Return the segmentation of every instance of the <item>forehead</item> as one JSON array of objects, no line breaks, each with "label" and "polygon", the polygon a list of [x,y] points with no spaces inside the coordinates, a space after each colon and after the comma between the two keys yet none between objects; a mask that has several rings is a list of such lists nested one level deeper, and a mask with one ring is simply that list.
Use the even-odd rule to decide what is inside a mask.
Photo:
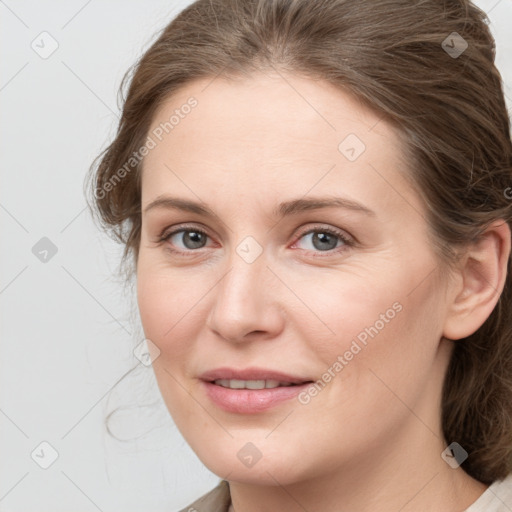
[{"label": "forehead", "polygon": [[[156,145],[143,160],[143,202],[175,185],[183,189],[184,185],[208,191],[235,190],[238,186],[245,196],[257,191],[285,188],[302,195],[315,186],[315,192],[322,192],[342,186],[352,196],[359,190],[360,198],[377,194],[383,187],[390,188],[385,179],[402,187],[407,186],[399,174],[405,167],[400,140],[394,129],[377,114],[366,108],[352,96],[326,82],[288,74],[259,74],[231,81],[221,77],[201,79],[187,84],[162,103],[154,116],[148,133]],[[185,178],[186,183],[177,183],[179,177]]]},{"label": "forehead", "polygon": [[[311,153],[316,146],[321,152],[332,148],[337,154],[339,142],[349,133],[357,135],[366,145],[395,142],[396,135],[391,127],[382,121],[379,115],[366,108],[352,96],[327,82],[289,74],[259,73],[247,77],[229,80],[221,77],[200,79],[185,85],[161,104],[154,117],[150,132],[161,126],[164,130],[163,135],[168,142],[178,145],[191,141],[190,135],[195,135],[194,144],[199,144],[203,147],[213,140],[231,144],[238,149],[256,152],[261,146],[285,150],[293,149],[293,153]],[[197,104],[191,109],[187,106],[192,97]],[[172,127],[164,126],[174,116]]]}]

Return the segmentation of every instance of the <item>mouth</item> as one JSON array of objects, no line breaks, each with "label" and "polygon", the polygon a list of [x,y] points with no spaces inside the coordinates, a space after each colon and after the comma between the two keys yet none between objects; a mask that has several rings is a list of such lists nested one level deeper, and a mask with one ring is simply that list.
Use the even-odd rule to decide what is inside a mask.
[{"label": "mouth", "polygon": [[255,382],[259,385],[264,382],[265,386],[255,388],[247,388],[250,389],[261,389],[269,384],[271,388],[281,385],[285,385],[302,384],[306,382],[313,382],[312,378],[288,374],[281,371],[254,367],[243,369],[238,369],[225,367],[210,370],[203,373],[198,377],[202,380],[210,382],[217,382],[225,387],[226,382],[228,381],[236,386],[238,382],[254,384]]},{"label": "mouth", "polygon": [[251,389],[255,390],[266,389],[274,389],[278,387],[284,387],[295,386],[299,385],[294,383],[288,382],[282,382],[275,380],[249,380],[227,379],[218,379],[211,382],[220,386],[231,389]]},{"label": "mouth", "polygon": [[206,395],[212,403],[224,411],[241,414],[251,414],[263,412],[295,397],[303,390],[314,382],[311,378],[289,375],[282,372],[255,368],[240,370],[225,368],[220,368],[202,374],[200,378]]}]

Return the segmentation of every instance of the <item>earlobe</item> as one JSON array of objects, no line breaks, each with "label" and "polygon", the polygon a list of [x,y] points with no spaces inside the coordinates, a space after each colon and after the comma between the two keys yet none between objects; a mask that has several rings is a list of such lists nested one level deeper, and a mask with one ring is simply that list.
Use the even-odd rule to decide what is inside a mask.
[{"label": "earlobe", "polygon": [[505,284],[511,247],[511,234],[509,226],[504,220],[500,219],[491,224],[478,241],[467,248],[466,252],[460,261],[458,287],[454,292],[446,316],[443,336],[452,340],[462,339],[472,334],[479,329],[490,315],[497,303]]}]

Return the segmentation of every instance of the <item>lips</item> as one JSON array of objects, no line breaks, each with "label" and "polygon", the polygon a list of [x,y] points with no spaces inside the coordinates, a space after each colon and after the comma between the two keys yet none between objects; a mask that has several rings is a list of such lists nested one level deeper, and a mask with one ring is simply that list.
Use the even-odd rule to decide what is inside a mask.
[{"label": "lips", "polygon": [[312,378],[292,375],[278,371],[256,368],[238,369],[226,368],[219,368],[205,372],[199,376],[200,379],[209,382],[213,382],[217,380],[261,381],[277,381],[285,385],[288,384],[303,384],[307,382],[312,382]]},{"label": "lips", "polygon": [[229,368],[218,368],[201,374],[202,387],[207,397],[218,407],[225,411],[240,414],[251,414],[263,412],[295,397],[314,381],[310,378],[287,374],[279,371],[251,368],[240,370]]},{"label": "lips", "polygon": [[296,385],[288,382],[282,382],[275,380],[254,380],[222,379],[218,379],[213,382],[217,385],[228,388],[233,389],[273,389],[277,387],[293,386]]}]

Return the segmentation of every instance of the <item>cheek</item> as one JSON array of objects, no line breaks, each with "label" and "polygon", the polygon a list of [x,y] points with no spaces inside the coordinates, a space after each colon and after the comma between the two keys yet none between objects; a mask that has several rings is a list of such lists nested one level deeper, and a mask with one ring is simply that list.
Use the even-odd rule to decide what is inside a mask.
[{"label": "cheek", "polygon": [[322,363],[316,365],[326,380],[330,381],[328,394],[349,400],[353,397],[367,396],[370,401],[372,396],[390,393],[378,377],[391,386],[414,386],[427,378],[429,367],[433,364],[442,330],[442,306],[434,278],[430,277],[422,281],[419,276],[428,273],[429,266],[426,261],[420,268],[419,264],[407,266],[387,265],[381,267],[382,272],[372,275],[358,276],[356,272],[340,274],[339,278],[303,283],[296,290],[317,313],[317,319],[310,313],[305,317],[297,317],[304,338],[309,344],[309,359]]},{"label": "cheek", "polygon": [[165,284],[167,280],[162,280],[156,275],[139,271],[137,282],[137,296],[138,306],[142,324],[144,329],[145,336],[155,342],[160,341],[166,331],[172,328],[173,314],[176,304],[173,300],[173,294],[170,294]]},{"label": "cheek", "polygon": [[374,289],[366,301],[361,295],[344,307],[344,321],[337,324],[340,334],[337,343],[332,347],[323,346],[324,352],[329,355],[326,368],[336,375],[324,396],[328,404],[343,404],[342,410],[351,412],[347,417],[341,412],[348,429],[354,432],[377,418],[381,418],[380,430],[388,430],[410,413],[404,404],[414,405],[429,386],[429,377],[435,361],[441,332],[441,321],[438,295],[432,283],[424,283],[412,292],[408,280],[404,280],[403,285],[388,289]]},{"label": "cheek", "polygon": [[[334,275],[330,273],[312,280],[297,280],[293,291],[310,307],[309,311],[303,308],[293,321],[302,332],[302,337],[314,351],[316,359],[321,359],[326,364],[332,363],[339,356],[350,350],[355,339],[362,348],[353,347],[353,353],[362,354],[374,339],[383,337],[402,321],[403,297],[402,286],[396,279],[392,282],[386,281],[380,274],[367,271],[358,273],[350,269]],[[349,359],[355,354],[347,354]]]},{"label": "cheek", "polygon": [[185,319],[199,303],[205,292],[200,286],[201,278],[179,270],[174,271],[168,268],[159,268],[159,265],[144,265],[143,261],[139,264],[137,276],[137,299],[142,323],[147,335],[146,329],[158,339],[170,336],[171,332],[179,325],[180,319]]},{"label": "cheek", "polygon": [[169,366],[170,362],[176,363],[184,358],[192,344],[185,341],[195,337],[194,327],[199,328],[202,324],[198,317],[201,313],[201,299],[205,292],[196,285],[198,280],[191,280],[178,273],[172,276],[170,272],[148,271],[143,269],[138,271],[137,282],[137,297],[139,312],[145,336],[158,346],[161,352],[160,357],[154,362],[155,373],[159,364]]},{"label": "cheek", "polygon": [[145,337],[153,342],[160,350],[159,356],[153,361],[152,366],[157,383],[165,403],[172,417],[179,422],[186,418],[194,409],[188,390],[188,384],[183,374],[185,362],[191,359],[193,344],[191,340],[198,335],[193,330],[202,324],[197,316],[200,312],[200,298],[205,292],[190,285],[190,281],[180,277],[178,273],[173,277],[169,271],[147,270],[139,266],[137,278],[137,298],[140,316]]}]

